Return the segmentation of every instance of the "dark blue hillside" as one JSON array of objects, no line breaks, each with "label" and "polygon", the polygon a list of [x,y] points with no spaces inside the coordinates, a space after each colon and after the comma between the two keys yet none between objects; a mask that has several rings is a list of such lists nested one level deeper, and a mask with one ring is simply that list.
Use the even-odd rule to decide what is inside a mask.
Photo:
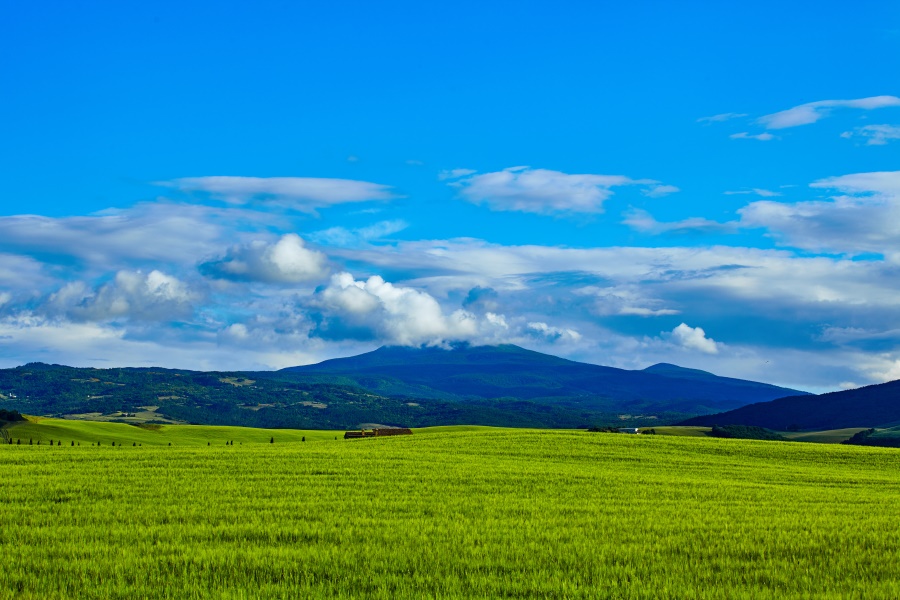
[{"label": "dark blue hillside", "polygon": [[825,430],[858,427],[882,427],[900,424],[900,380],[886,383],[819,395],[791,396],[754,404],[723,413],[694,418],[684,422],[685,425],[749,425],[778,430],[800,429]]},{"label": "dark blue hillside", "polygon": [[461,344],[450,349],[385,347],[359,356],[330,360],[318,364],[284,369],[277,374],[301,380],[347,384],[351,383],[380,394],[451,400],[464,400],[508,397],[614,411],[638,410],[663,412],[700,413],[716,412],[801,392],[755,382],[719,377],[706,372],[669,365],[657,365],[641,371],[632,371],[572,361],[510,345],[473,347]]}]

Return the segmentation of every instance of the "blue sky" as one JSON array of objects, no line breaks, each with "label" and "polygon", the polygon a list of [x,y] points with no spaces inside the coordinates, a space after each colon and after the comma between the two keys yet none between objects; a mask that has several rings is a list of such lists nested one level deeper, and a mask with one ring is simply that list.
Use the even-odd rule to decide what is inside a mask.
[{"label": "blue sky", "polygon": [[22,3],[5,6],[0,21],[0,111],[0,366],[39,360],[84,366],[153,365],[210,369],[275,368],[361,352],[385,344],[512,343],[588,362],[638,369],[662,361],[818,391],[900,378],[900,9],[900,4],[882,3],[761,2],[743,6],[707,2],[561,3],[252,3]]}]

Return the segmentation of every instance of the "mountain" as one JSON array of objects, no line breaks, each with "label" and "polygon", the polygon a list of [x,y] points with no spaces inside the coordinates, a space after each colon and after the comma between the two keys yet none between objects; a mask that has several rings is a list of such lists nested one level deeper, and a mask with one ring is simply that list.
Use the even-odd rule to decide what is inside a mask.
[{"label": "mountain", "polygon": [[365,423],[410,426],[473,424],[521,427],[643,426],[673,423],[692,415],[717,412],[798,392],[764,384],[721,377],[706,372],[662,364],[638,372],[576,362],[509,345],[489,347],[458,345],[450,349],[385,347],[363,355],[278,371],[256,372],[203,372],[154,368],[93,369],[34,363],[11,369],[0,369],[0,408],[29,414],[137,423],[169,422],[270,427],[333,429],[355,428]]},{"label": "mountain", "polygon": [[791,396],[767,402],[756,403],[726,412],[692,418],[680,424],[704,426],[746,425],[763,427],[776,430],[837,429],[856,427],[883,427],[900,424],[900,380],[886,383],[819,395]]},{"label": "mountain", "polygon": [[296,381],[352,385],[386,396],[403,396],[460,402],[473,399],[516,398],[557,406],[609,412],[701,414],[720,411],[801,392],[761,383],[722,377],[703,371],[662,364],[635,371],[577,362],[524,349],[514,345],[472,346],[461,344],[448,349],[430,348],[383,347],[359,356],[329,360],[315,365],[292,367],[278,371],[276,376],[290,378]]}]

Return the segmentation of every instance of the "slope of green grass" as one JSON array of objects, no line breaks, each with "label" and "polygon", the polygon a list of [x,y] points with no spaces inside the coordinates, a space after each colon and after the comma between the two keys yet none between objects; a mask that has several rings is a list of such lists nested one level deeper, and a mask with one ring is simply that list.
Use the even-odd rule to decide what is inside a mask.
[{"label": "slope of green grass", "polygon": [[30,440],[36,443],[61,442],[65,445],[77,444],[88,445],[95,443],[106,445],[112,444],[129,446],[135,443],[143,445],[193,445],[204,446],[208,444],[223,445],[228,441],[233,441],[237,444],[248,443],[268,443],[274,437],[276,443],[287,442],[299,442],[305,437],[308,441],[341,438],[345,431],[272,429],[226,426],[162,425],[137,426],[128,424],[29,417],[28,421],[9,425],[5,428],[14,445],[18,440],[27,445]]},{"label": "slope of green grass", "polygon": [[784,437],[793,441],[798,441],[822,443],[840,443],[850,438],[856,433],[866,428],[846,428],[841,429],[805,432],[781,432]]},{"label": "slope of green grass", "polygon": [[896,536],[896,516],[900,510],[900,452],[878,448],[678,437],[525,430],[444,431],[361,441],[196,446],[0,446],[0,532],[0,598],[497,598],[900,598],[900,536]]}]

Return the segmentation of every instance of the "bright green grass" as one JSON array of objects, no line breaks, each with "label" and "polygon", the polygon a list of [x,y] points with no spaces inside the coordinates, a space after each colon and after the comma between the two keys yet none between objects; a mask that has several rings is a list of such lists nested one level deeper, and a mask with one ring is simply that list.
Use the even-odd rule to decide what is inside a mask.
[{"label": "bright green grass", "polygon": [[890,449],[686,437],[491,429],[353,441],[199,446],[0,446],[0,598],[446,598],[900,598],[900,453]]}]

